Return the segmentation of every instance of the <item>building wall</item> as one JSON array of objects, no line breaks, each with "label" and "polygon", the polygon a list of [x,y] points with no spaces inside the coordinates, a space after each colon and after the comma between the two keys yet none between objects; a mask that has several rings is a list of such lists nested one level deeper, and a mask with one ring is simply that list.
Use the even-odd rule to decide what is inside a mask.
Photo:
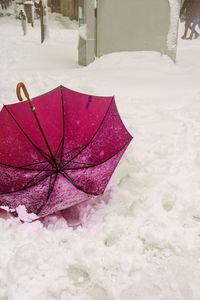
[{"label": "building wall", "polygon": [[61,0],[60,3],[60,11],[63,15],[68,17],[72,20],[78,20],[78,0]]}]

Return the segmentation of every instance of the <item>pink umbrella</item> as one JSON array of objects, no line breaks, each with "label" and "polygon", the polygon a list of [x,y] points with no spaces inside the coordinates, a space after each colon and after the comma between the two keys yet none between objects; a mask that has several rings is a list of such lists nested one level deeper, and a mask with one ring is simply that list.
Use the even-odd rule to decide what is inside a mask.
[{"label": "pink umbrella", "polygon": [[28,93],[23,83],[19,83],[17,87],[18,100],[23,101],[20,92],[22,88],[28,101],[4,106],[0,114],[0,206],[6,206],[14,210],[20,205],[24,205],[29,213],[34,213],[42,217],[75,205],[84,201],[93,199],[104,192],[110,178],[132,138],[122,122],[116,107],[114,97],[103,97],[91,96],[73,91],[61,86],[45,94],[30,100]]}]

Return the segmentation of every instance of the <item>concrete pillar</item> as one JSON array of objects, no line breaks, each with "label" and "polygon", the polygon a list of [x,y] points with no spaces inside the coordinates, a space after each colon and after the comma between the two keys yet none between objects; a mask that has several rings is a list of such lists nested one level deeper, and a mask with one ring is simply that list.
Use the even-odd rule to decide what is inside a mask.
[{"label": "concrete pillar", "polygon": [[[79,16],[80,20],[79,25],[79,43],[78,60],[79,64],[86,66],[87,65],[93,61],[94,61],[95,57],[96,36],[95,13],[95,0],[79,0]],[[80,15],[82,12],[82,16]]]}]

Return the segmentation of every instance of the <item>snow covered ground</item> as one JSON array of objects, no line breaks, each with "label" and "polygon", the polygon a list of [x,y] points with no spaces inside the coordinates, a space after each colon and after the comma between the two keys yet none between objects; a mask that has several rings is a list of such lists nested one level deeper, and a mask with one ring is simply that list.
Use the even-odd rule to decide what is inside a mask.
[{"label": "snow covered ground", "polygon": [[[118,53],[106,55],[87,67],[78,66],[77,61],[78,32],[76,24],[56,14],[50,18],[50,38],[44,44],[40,44],[39,20],[34,28],[28,25],[28,34],[24,38],[19,20],[7,16],[0,18],[0,105],[16,102],[15,90],[17,83],[21,81],[25,83],[32,98],[61,84],[75,90],[98,95],[115,95],[120,114],[129,131],[134,135],[134,139],[113,176],[102,201],[81,216],[83,225],[74,230],[68,226],[64,219],[53,216],[46,219],[46,227],[39,221],[29,224],[22,224],[16,219],[8,219],[0,218],[0,300],[183,300],[200,300],[200,133],[200,61],[199,56],[200,40],[183,41],[179,38],[178,46],[177,65],[167,57],[155,52]],[[109,198],[108,203],[104,200]]]}]

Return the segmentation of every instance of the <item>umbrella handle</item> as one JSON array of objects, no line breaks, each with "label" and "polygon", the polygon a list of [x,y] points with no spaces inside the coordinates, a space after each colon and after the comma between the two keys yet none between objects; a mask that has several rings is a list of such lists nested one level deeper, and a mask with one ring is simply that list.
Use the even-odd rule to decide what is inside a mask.
[{"label": "umbrella handle", "polygon": [[22,89],[24,93],[24,95],[25,95],[27,99],[29,99],[29,95],[25,85],[25,84],[21,82],[17,84],[17,86],[16,90],[17,96],[19,100],[19,101],[23,101],[23,99],[21,95],[21,91],[20,90]]},{"label": "umbrella handle", "polygon": [[31,110],[34,111],[35,109],[35,108],[32,104],[31,100],[30,100],[28,92],[24,83],[21,82],[17,84],[17,86],[16,90],[17,96],[19,100],[19,101],[23,101],[23,99],[21,95],[21,89],[23,90],[24,94],[26,97],[29,103]]}]

